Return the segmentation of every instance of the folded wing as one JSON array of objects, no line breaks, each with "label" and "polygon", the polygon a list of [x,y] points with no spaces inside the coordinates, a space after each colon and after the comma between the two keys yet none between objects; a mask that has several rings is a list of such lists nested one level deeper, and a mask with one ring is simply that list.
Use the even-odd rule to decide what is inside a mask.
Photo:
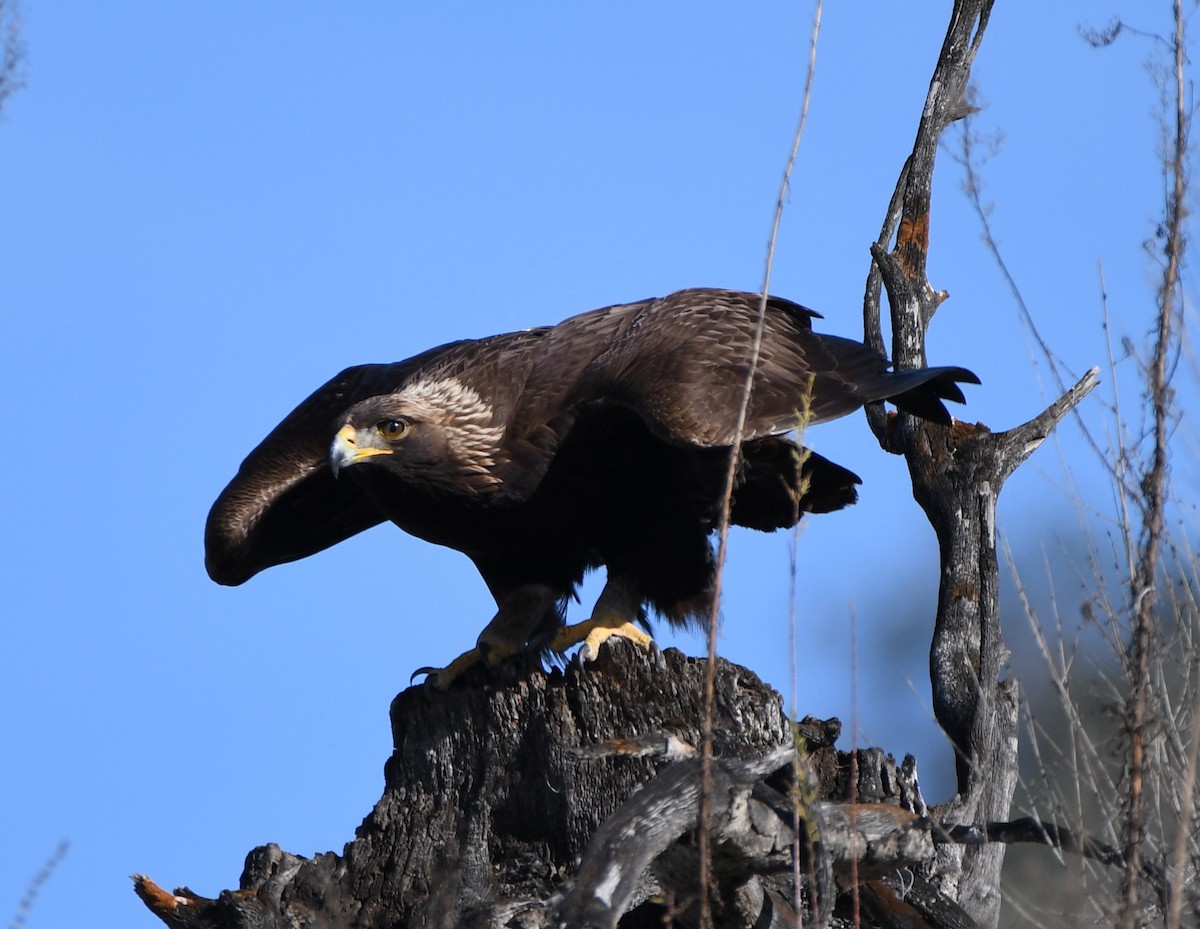
[{"label": "folded wing", "polygon": [[369,364],[347,368],[299,404],[244,460],[238,472],[212,505],[205,528],[206,569],[213,580],[224,585],[239,585],[263,569],[318,552],[384,521],[377,507],[372,504],[355,481],[335,480],[329,465],[330,444],[345,410],[360,399],[398,389],[433,355],[454,346],[444,346],[416,358],[396,364]]}]

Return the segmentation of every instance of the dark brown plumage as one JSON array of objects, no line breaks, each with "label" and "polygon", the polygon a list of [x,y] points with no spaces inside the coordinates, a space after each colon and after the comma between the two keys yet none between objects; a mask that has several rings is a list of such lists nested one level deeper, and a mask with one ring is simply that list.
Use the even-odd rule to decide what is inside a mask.
[{"label": "dark brown plumage", "polygon": [[[248,457],[210,511],[205,537],[207,569],[219,584],[241,584],[263,568],[305,557],[388,519],[417,537],[462,551],[474,562],[498,602],[498,613],[472,649],[436,678],[442,686],[481,656],[493,662],[528,646],[562,649],[590,633],[585,649],[591,654],[608,631],[642,618],[643,604],[676,623],[707,612],[714,566],[709,537],[714,529],[760,304],[757,294],[699,289],[582,314],[553,326],[443,345],[404,362],[349,367],[299,405]],[[943,400],[963,401],[958,382],[979,382],[969,370],[951,367],[892,373],[885,358],[858,342],[812,332],[813,311],[773,297],[767,304],[761,351],[745,425],[741,468],[732,508],[733,523],[767,531],[793,525],[802,512],[830,512],[856,501],[857,476],[783,437],[790,429],[842,416],[869,402],[885,400],[924,418],[949,423]],[[604,564],[609,576],[590,625],[574,633],[561,633],[563,604],[588,569]]]}]

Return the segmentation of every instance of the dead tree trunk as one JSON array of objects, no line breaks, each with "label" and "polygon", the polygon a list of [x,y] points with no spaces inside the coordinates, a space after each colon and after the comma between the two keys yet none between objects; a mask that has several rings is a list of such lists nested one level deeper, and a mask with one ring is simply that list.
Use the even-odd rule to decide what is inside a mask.
[{"label": "dead tree trunk", "polygon": [[[935,712],[955,751],[959,794],[944,811],[947,821],[1007,820],[1017,777],[1017,683],[1001,676],[1009,656],[1000,633],[995,515],[997,498],[1006,479],[1042,442],[1060,419],[1097,384],[1094,369],[1063,397],[1036,418],[1005,433],[993,433],[981,424],[942,428],[903,414],[887,417],[880,406],[867,410],[871,427],[884,448],[906,457],[917,502],[922,506],[938,538],[941,563],[939,598],[929,662]],[[884,350],[880,317],[880,284],[886,289],[891,312],[892,357],[898,369],[925,367],[926,328],[948,294],[931,287],[925,271],[929,251],[933,169],[941,134],[950,124],[972,111],[965,98],[971,67],[988,22],[994,0],[956,0],[946,38],[933,74],[912,153],[902,171],[879,238],[872,248],[873,265],[868,278],[864,318],[867,342]],[[947,847],[942,869],[943,888],[985,928],[998,925],[1003,845],[989,845],[967,849]]]},{"label": "dead tree trunk", "polygon": [[[175,929],[348,929],[352,927],[648,927],[696,925],[698,760],[690,749],[701,740],[705,662],[672,651],[648,657],[619,642],[584,670],[536,671],[510,684],[430,695],[416,687],[399,695],[390,708],[395,748],[385,767],[385,793],[342,852],[303,858],[270,845],[249,852],[239,889],[204,898],[186,889],[167,892],[143,876],[135,876],[136,891],[155,914]],[[715,774],[711,827],[715,882],[710,904],[718,927],[794,926],[798,899],[812,925],[814,899],[823,923],[848,924],[860,908],[921,915],[931,926],[969,926],[965,915],[927,883],[906,886],[904,894],[880,877],[933,859],[935,843],[946,838],[924,815],[912,761],[901,767],[877,749],[857,752],[857,806],[837,802],[850,794],[848,757],[833,750],[837,721],[789,723],[778,694],[745,669],[720,660],[716,679]],[[798,844],[805,881],[799,895],[792,883],[792,856]],[[793,777],[796,743],[806,746],[802,779]],[[803,825],[800,842],[793,840],[793,812]]]}]

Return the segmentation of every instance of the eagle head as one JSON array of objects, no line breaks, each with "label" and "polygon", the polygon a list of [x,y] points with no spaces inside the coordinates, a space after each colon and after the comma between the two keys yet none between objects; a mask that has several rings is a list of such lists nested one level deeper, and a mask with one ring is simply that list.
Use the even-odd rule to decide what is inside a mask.
[{"label": "eagle head", "polygon": [[337,431],[330,450],[330,466],[335,478],[345,468],[375,456],[395,454],[400,447],[401,440],[412,424],[409,420],[400,418],[379,421],[373,426],[358,426],[349,421]]},{"label": "eagle head", "polygon": [[373,397],[356,404],[347,411],[330,447],[329,464],[335,476],[348,467],[367,463],[368,467],[385,469],[410,483],[460,493],[480,493],[493,487],[501,481],[493,472],[499,456],[503,426],[495,424],[491,405],[455,378],[413,383],[394,393]]}]

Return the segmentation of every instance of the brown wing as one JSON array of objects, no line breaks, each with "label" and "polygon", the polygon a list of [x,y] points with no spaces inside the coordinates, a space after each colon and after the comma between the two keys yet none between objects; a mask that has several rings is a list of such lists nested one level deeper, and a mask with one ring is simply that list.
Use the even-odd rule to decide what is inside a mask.
[{"label": "brown wing", "polygon": [[581,400],[579,386],[583,374],[601,353],[605,352],[652,300],[609,306],[574,316],[547,330],[536,346],[515,345],[496,361],[504,383],[511,386],[502,398],[493,395],[493,402],[505,425],[502,460],[497,463],[496,474],[503,480],[504,494],[526,500],[538,487],[566,435],[574,425]]},{"label": "brown wing", "polygon": [[263,569],[313,554],[383,521],[383,517],[354,481],[335,480],[329,467],[329,449],[343,412],[358,400],[397,389],[424,366],[464,344],[455,342],[397,364],[369,364],[348,368],[313,393],[296,408],[246,457],[237,474],[212,505],[205,528],[206,567],[213,580],[226,585],[239,585]]},{"label": "brown wing", "polygon": [[[727,445],[733,440],[759,313],[758,295],[720,290],[685,290],[641,305],[604,351],[597,355],[580,380],[581,397],[604,397],[634,408],[657,433],[672,441],[703,445]],[[974,374],[961,368],[935,368],[893,373],[885,357],[859,342],[812,332],[813,311],[779,298],[769,298],[745,434],[747,440],[842,416],[869,402],[887,399],[912,413],[943,422],[950,421],[941,399],[964,400],[956,381],[978,382]]]},{"label": "brown wing", "polygon": [[385,517],[357,480],[335,480],[329,465],[329,447],[348,410],[358,402],[396,392],[417,381],[437,382],[452,379],[488,399],[494,425],[506,427],[502,458],[495,466],[506,496],[522,498],[534,492],[576,415],[565,402],[587,363],[610,343],[607,336],[629,312],[619,306],[584,314],[555,328],[540,328],[448,344],[401,363],[357,366],[346,369],[303,401],[250,453],[210,510],[205,532],[206,567],[213,580],[228,585],[240,584],[267,567],[306,557],[384,521]]}]

